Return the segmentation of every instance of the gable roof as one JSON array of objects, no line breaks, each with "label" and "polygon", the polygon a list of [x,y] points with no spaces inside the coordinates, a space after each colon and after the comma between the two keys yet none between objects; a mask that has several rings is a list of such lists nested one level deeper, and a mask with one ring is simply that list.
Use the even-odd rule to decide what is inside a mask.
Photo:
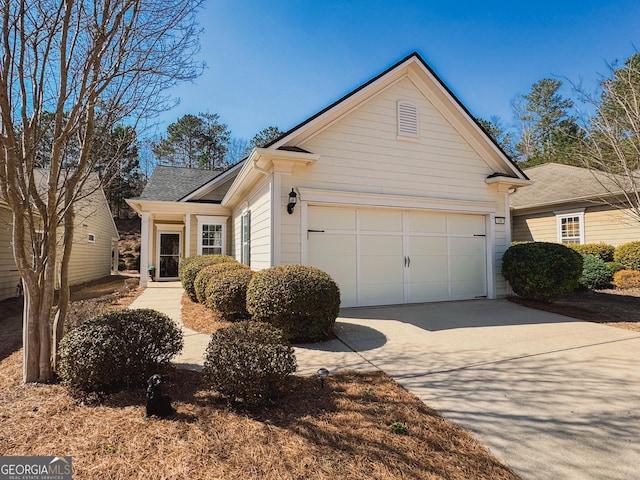
[{"label": "gable roof", "polygon": [[[548,205],[556,205],[564,203],[596,200],[613,195],[612,192],[621,192],[620,187],[608,176],[601,172],[571,165],[552,163],[547,163],[523,170],[527,176],[536,183],[532,185],[519,188],[515,193],[511,194],[509,199],[511,207],[516,210],[521,209],[538,207]],[[617,179],[624,184],[624,177]]]},{"label": "gable roof", "polygon": [[223,172],[215,170],[206,170],[181,167],[161,166],[156,166],[143,191],[138,199],[142,200],[165,201],[179,201],[192,192],[222,174]]},{"label": "gable roof", "polygon": [[[305,120],[263,148],[295,148],[297,144],[336,119],[346,114],[368,98],[368,90],[381,90],[394,81],[394,76],[403,76],[416,71],[423,73],[422,77],[432,88],[443,96],[445,108],[451,106],[459,115],[460,124],[465,124],[466,134],[474,130],[483,138],[479,141],[490,145],[489,149],[499,158],[497,172],[509,177],[528,180],[526,175],[508,156],[500,146],[468,110],[449,88],[417,52],[413,52],[367,82],[358,87],[319,112]],[[482,155],[486,159],[488,155]]]}]

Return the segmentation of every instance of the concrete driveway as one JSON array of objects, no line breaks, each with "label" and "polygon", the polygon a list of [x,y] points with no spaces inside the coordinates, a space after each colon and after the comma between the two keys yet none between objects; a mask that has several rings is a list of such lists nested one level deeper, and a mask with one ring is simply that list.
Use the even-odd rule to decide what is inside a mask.
[{"label": "concrete driveway", "polygon": [[479,300],[386,307],[343,309],[336,325],[339,340],[297,348],[297,355],[310,370],[320,365],[329,368],[381,369],[432,407],[470,431],[502,461],[525,479],[640,479],[640,333],[599,325],[522,307],[504,300],[493,301]]}]

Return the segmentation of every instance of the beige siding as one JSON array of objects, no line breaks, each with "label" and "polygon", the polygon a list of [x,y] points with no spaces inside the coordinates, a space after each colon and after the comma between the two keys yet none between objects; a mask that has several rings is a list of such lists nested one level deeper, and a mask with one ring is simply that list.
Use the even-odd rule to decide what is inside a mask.
[{"label": "beige siding", "polygon": [[[461,198],[491,200],[495,199],[495,191],[486,185],[484,180],[493,171],[450,124],[421,93],[409,79],[404,79],[364,104],[300,146],[323,157],[313,167],[296,172],[297,181],[303,185],[326,189],[402,195],[415,195],[456,199]],[[397,100],[411,100],[418,105],[420,137],[417,142],[397,140]]]},{"label": "beige siding", "polygon": [[[69,268],[69,280],[71,285],[75,285],[92,280],[107,276],[111,273],[111,263],[112,239],[119,237],[102,191],[96,191],[78,204],[76,211],[76,224]],[[93,234],[96,242],[88,242],[89,234]]]},{"label": "beige siding", "polygon": [[[585,243],[597,243],[601,242],[615,246],[632,241],[640,241],[640,222],[634,219],[622,211],[609,206],[596,206],[594,207],[586,207],[584,214]],[[522,215],[517,213],[513,220],[513,241],[536,241],[557,242],[557,224],[556,215],[552,212],[542,212],[544,213],[526,214]],[[571,211],[570,207],[562,207],[562,211]],[[584,206],[575,210],[583,210]]]},{"label": "beige siding", "polygon": [[12,232],[11,211],[0,206],[0,300],[15,296],[17,292],[17,287],[20,277],[14,259],[12,245]]},{"label": "beige siding", "polygon": [[530,241],[557,242],[557,224],[555,215],[551,212],[546,212],[523,216],[513,216],[513,241]]},{"label": "beige siding", "polygon": [[[496,186],[487,185],[485,179],[494,171],[465,140],[451,124],[416,87],[411,80],[405,78],[365,103],[319,133],[298,146],[322,157],[310,167],[296,167],[293,176],[282,176],[279,209],[282,213],[281,242],[282,248],[281,263],[300,263],[302,259],[300,208],[292,215],[287,215],[285,210],[288,194],[292,187],[441,199],[495,202],[496,216],[506,216],[504,205],[505,198]],[[409,100],[418,106],[419,122],[419,137],[415,142],[397,138],[397,100]],[[501,255],[507,248],[505,226],[495,225],[496,246],[494,268],[497,280],[496,293],[501,296],[507,294],[507,286],[499,274]]]},{"label": "beige siding", "polygon": [[597,243],[602,242],[615,246],[632,241],[640,241],[640,220],[631,217],[620,210],[607,206],[600,206],[598,207],[589,207],[585,213],[585,243]]},{"label": "beige siding", "polygon": [[239,205],[237,209],[233,212],[232,254],[237,260],[241,261],[241,226],[242,216],[245,211],[249,209],[251,215],[250,236],[250,265],[253,270],[259,270],[270,267],[272,262],[272,253],[271,236],[272,232],[271,221],[271,183],[268,181],[259,184],[251,190],[246,203]]}]

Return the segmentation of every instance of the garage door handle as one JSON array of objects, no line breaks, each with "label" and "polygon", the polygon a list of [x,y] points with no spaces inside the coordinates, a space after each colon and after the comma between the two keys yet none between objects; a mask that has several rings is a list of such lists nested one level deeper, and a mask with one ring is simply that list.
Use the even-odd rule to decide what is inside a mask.
[{"label": "garage door handle", "polygon": [[475,234],[472,236],[477,237],[486,237],[486,235],[484,234]]}]

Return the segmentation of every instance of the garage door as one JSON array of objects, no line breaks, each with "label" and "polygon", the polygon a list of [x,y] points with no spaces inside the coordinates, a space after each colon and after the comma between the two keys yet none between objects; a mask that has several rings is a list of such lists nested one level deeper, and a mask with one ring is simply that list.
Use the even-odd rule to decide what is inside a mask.
[{"label": "garage door", "polygon": [[307,243],[308,263],[329,273],[340,286],[343,306],[394,304],[476,298],[486,296],[486,261],[485,222],[483,216],[434,213],[430,212],[310,206],[309,210]]}]

